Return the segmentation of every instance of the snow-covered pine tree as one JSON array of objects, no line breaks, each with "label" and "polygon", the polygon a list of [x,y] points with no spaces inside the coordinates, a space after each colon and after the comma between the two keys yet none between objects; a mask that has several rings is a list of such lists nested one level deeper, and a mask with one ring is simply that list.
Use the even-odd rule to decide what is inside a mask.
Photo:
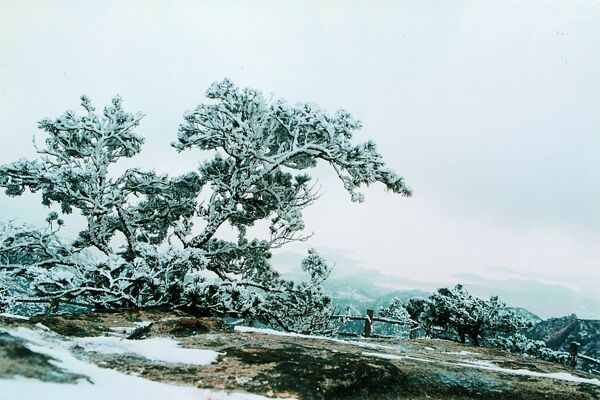
[{"label": "snow-covered pine tree", "polygon": [[[199,149],[210,157],[195,171],[174,177],[134,168],[116,176],[112,167],[121,159],[134,156],[142,150],[143,138],[135,132],[143,115],[125,112],[119,97],[98,114],[87,97],[82,97],[83,115],[68,111],[55,120],[44,119],[38,125],[47,134],[44,145],[38,148],[39,158],[0,166],[0,184],[9,196],[20,196],[27,190],[41,193],[43,206],[59,205],[63,214],[79,211],[87,223],[73,242],[62,241],[58,235],[63,222],[57,213],[50,213],[44,229],[6,223],[0,245],[3,282],[18,286],[26,282],[26,289],[13,290],[13,300],[19,301],[24,290],[28,301],[74,302],[104,309],[157,306],[186,308],[202,314],[231,315],[254,318],[288,330],[311,332],[324,329],[332,310],[330,302],[319,286],[329,273],[329,267],[316,252],[311,251],[301,265],[311,279],[298,283],[282,279],[269,263],[272,249],[303,238],[302,210],[317,198],[306,170],[323,161],[331,166],[354,201],[362,201],[360,186],[381,182],[391,191],[407,196],[412,194],[402,179],[386,167],[373,142],[353,144],[352,137],[362,125],[345,111],[330,114],[311,104],[288,105],[284,100],[266,100],[258,90],[238,88],[226,80],[212,84],[206,93],[210,101],[186,113],[174,146],[178,150]],[[268,221],[270,237],[261,239],[248,237],[248,229],[260,221]],[[225,240],[216,234],[221,226],[229,226],[237,232],[237,240]]]},{"label": "snow-covered pine tree", "polygon": [[426,305],[421,318],[432,322],[432,324],[445,330],[453,330],[458,336],[463,344],[468,336],[474,345],[479,345],[480,338],[496,336],[501,333],[510,334],[528,326],[527,322],[512,310],[507,308],[505,303],[501,302],[497,296],[493,296],[488,300],[479,298],[470,294],[463,286],[459,284],[451,288],[440,288],[426,300]]},{"label": "snow-covered pine tree", "polygon": [[463,344],[468,336],[473,344],[478,345],[481,338],[491,338],[501,335],[509,335],[525,328],[531,327],[530,323],[518,315],[514,310],[509,308],[495,296],[485,299],[479,298],[472,295],[460,284],[450,288],[443,288],[439,289],[427,298],[412,298],[405,302],[397,298],[392,299],[388,305],[380,308],[379,314],[393,319],[405,321],[414,328],[412,332],[428,337],[457,337]]}]

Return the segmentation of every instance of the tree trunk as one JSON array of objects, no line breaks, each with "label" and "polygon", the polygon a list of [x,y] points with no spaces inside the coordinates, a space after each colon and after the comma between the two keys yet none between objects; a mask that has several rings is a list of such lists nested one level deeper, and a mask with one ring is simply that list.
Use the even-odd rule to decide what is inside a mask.
[{"label": "tree trunk", "polygon": [[466,336],[465,332],[464,327],[460,326],[459,325],[456,329],[460,339],[460,343],[463,343],[463,345],[466,341]]},{"label": "tree trunk", "polygon": [[480,330],[478,329],[473,329],[469,336],[470,336],[471,339],[474,346],[478,346],[480,345],[479,340]]}]

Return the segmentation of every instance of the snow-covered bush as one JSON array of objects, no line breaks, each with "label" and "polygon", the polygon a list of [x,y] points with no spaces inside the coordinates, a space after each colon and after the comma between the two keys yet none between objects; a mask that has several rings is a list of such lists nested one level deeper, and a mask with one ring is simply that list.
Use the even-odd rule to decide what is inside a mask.
[{"label": "snow-covered bush", "polygon": [[[50,214],[43,229],[7,223],[0,239],[1,272],[4,280],[26,282],[25,294],[20,290],[12,290],[13,301],[45,301],[89,305],[98,309],[159,306],[187,308],[197,313],[248,316],[294,331],[309,332],[323,329],[332,311],[329,300],[319,286],[330,270],[322,259],[312,250],[302,265],[310,279],[300,284],[282,279],[269,262],[272,248],[303,238],[302,210],[317,198],[306,172],[320,161],[330,165],[354,201],[362,201],[361,186],[382,182],[390,191],[408,196],[410,191],[402,179],[386,167],[373,142],[352,144],[352,136],[362,125],[343,110],[330,114],[311,104],[290,105],[282,100],[266,100],[258,90],[238,88],[226,80],[214,83],[207,91],[209,101],[186,113],[173,146],[179,151],[202,150],[204,161],[197,170],[174,177],[133,168],[116,175],[115,163],[140,153],[144,139],[135,132],[143,116],[126,112],[119,97],[98,114],[87,97],[82,97],[83,115],[68,111],[56,119],[43,119],[38,126],[47,134],[43,146],[37,147],[39,159],[17,161],[0,167],[0,184],[9,196],[20,196],[27,190],[40,193],[44,206],[58,206],[64,215],[76,211],[87,221],[75,241],[67,242],[58,237],[64,222],[56,211]],[[265,238],[248,238],[248,229],[261,221],[267,222],[269,235]],[[226,240],[216,233],[224,225],[236,231],[237,240]]]},{"label": "snow-covered bush", "polygon": [[505,351],[518,354],[530,356],[553,362],[567,363],[570,357],[569,353],[554,350],[547,347],[545,342],[541,340],[531,340],[521,333],[516,333],[509,336],[501,336],[485,339],[484,344],[487,347],[493,347]]}]

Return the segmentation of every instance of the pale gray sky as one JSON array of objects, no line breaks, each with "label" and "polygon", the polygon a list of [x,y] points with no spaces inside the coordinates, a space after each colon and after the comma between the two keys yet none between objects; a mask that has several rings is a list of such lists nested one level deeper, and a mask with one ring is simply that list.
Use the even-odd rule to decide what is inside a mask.
[{"label": "pale gray sky", "polygon": [[[562,283],[595,295],[600,275],[600,2],[537,3],[317,2],[92,1],[0,1],[0,163],[33,154],[31,143],[37,121],[77,107],[79,94],[86,93],[101,107],[117,92],[125,98],[126,108],[147,114],[139,130],[148,139],[143,154],[134,163],[177,174],[195,167],[198,153],[178,154],[167,145],[174,139],[183,112],[204,100],[204,91],[212,81],[228,77],[241,86],[255,87],[292,101],[312,101],[332,111],[342,106],[365,123],[358,140],[375,139],[389,164],[406,179],[416,193],[410,200],[387,194],[379,186],[368,190],[365,204],[352,204],[335,177],[324,169],[317,170],[325,195],[306,212],[307,227],[316,234],[306,246],[338,249],[372,268],[405,277],[446,279],[454,273],[477,273],[490,278],[524,276]],[[32,198],[13,200],[1,195],[0,216],[38,223],[46,213]]]}]

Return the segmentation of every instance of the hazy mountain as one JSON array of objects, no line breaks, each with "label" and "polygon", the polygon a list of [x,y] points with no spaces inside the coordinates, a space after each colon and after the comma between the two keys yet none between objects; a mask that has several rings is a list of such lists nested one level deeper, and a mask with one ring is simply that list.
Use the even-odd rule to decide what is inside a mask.
[{"label": "hazy mountain", "polygon": [[534,325],[542,321],[543,321],[543,319],[537,315],[526,309],[521,307],[507,307],[510,309],[514,310],[518,316],[520,316],[534,324]]},{"label": "hazy mountain", "polygon": [[591,298],[565,286],[553,283],[547,283],[531,279],[518,279],[490,280],[474,274],[460,274],[454,276],[458,281],[464,284],[471,293],[478,296],[489,296],[493,294],[497,295],[510,306],[523,307],[543,318],[548,318],[574,314],[584,318],[600,319],[600,298]]},{"label": "hazy mountain", "polygon": [[[582,294],[564,285],[544,282],[530,278],[512,279],[489,279],[476,274],[455,274],[446,282],[440,282],[413,280],[383,273],[373,269],[364,268],[358,261],[346,255],[329,250],[329,254],[325,252],[326,259],[335,260],[336,264],[329,279],[325,284],[325,288],[336,303],[343,307],[349,303],[360,309],[375,308],[386,303],[394,296],[406,296],[423,297],[437,288],[462,283],[476,296],[485,297],[496,295],[510,307],[522,308],[531,313],[535,318],[551,318],[574,313],[583,318],[600,319],[600,298],[593,298]],[[303,254],[288,251],[274,254],[272,262],[285,277],[293,279],[306,279],[306,275],[299,268]]]}]

